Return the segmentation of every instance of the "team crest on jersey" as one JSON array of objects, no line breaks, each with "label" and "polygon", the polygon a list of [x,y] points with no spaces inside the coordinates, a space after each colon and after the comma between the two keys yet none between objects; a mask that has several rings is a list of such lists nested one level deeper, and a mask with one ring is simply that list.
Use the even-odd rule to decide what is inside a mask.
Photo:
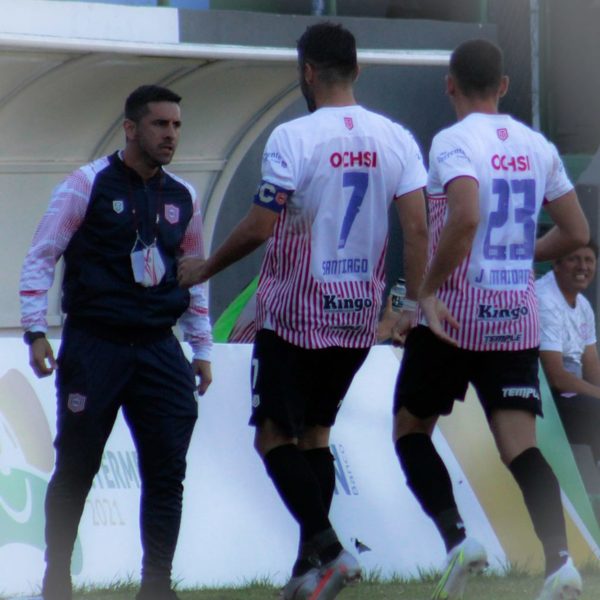
[{"label": "team crest on jersey", "polygon": [[505,128],[500,128],[498,129],[497,130],[497,134],[498,138],[502,141],[504,141],[509,138],[508,130]]},{"label": "team crest on jersey", "polygon": [[165,204],[165,218],[167,222],[173,225],[179,223],[180,214],[180,210],[177,206],[170,204]]},{"label": "team crest on jersey", "polygon": [[116,199],[118,200],[113,200],[113,209],[115,213],[120,214],[124,211],[124,209],[125,205],[124,200],[120,200]]},{"label": "team crest on jersey", "polygon": [[354,127],[353,119],[350,117],[344,117],[344,123],[346,127],[348,130],[352,130]]},{"label": "team crest on jersey", "polygon": [[85,408],[86,400],[86,396],[78,393],[72,393],[68,395],[67,405],[68,409],[73,413],[77,413],[82,412]]}]

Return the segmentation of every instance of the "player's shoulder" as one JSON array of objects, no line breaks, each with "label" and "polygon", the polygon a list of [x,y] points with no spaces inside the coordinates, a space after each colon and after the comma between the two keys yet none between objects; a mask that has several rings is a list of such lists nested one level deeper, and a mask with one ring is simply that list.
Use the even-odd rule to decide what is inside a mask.
[{"label": "player's shoulder", "polygon": [[92,180],[100,173],[110,167],[110,156],[103,156],[77,168],[71,174],[71,176],[80,177],[82,176],[88,179]]},{"label": "player's shoulder", "polygon": [[196,196],[195,190],[192,184],[178,175],[174,173],[169,170],[163,168],[163,172],[165,177],[165,181],[164,183],[165,189],[176,189],[189,195],[190,199],[194,200]]},{"label": "player's shoulder", "polygon": [[103,156],[78,167],[65,177],[62,183],[63,186],[71,187],[79,189],[89,189],[96,181],[100,174],[108,170],[111,165],[109,156]]},{"label": "player's shoulder", "polygon": [[275,126],[268,138],[267,144],[267,148],[289,149],[303,145],[306,141],[314,136],[315,128],[314,123],[310,120],[311,115],[304,115],[279,124]]},{"label": "player's shoulder", "polygon": [[462,120],[441,129],[435,134],[432,140],[432,147],[442,145],[455,145],[465,143],[476,137],[477,131],[467,123]]},{"label": "player's shoulder", "polygon": [[359,114],[363,119],[371,121],[375,125],[381,128],[387,129],[398,135],[409,137],[413,137],[411,130],[405,125],[399,121],[393,119],[389,116],[358,106]]},{"label": "player's shoulder", "polygon": [[456,161],[456,160],[463,161],[472,162],[472,148],[477,148],[481,145],[477,138],[462,121],[460,121],[441,130],[433,137],[430,149],[430,159],[429,161],[430,169],[435,169],[436,165],[446,164],[449,160]]},{"label": "player's shoulder", "polygon": [[542,146],[549,146],[552,144],[543,134],[527,124],[511,116],[506,115],[511,131],[521,136],[529,138],[532,141]]},{"label": "player's shoulder", "polygon": [[273,129],[272,136],[281,135],[295,135],[298,133],[309,131],[309,128],[314,121],[314,117],[315,113],[309,113],[311,114],[302,115],[281,123],[279,124]]}]

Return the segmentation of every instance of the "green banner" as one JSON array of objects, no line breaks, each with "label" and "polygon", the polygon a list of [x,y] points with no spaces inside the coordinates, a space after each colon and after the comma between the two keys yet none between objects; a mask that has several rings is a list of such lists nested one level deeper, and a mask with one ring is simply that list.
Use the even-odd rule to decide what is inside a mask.
[{"label": "green banner", "polygon": [[258,284],[258,276],[256,276],[240,294],[234,299],[217,320],[213,327],[213,340],[217,343],[224,343],[228,342],[230,334],[235,324],[245,307],[247,303],[255,292]]},{"label": "green banner", "polygon": [[548,383],[542,370],[540,367],[540,385],[544,415],[544,419],[537,419],[537,429],[538,445],[554,471],[559,480],[562,489],[570,501],[595,542],[600,546],[600,529],[589,497],[587,493],[556,407]]}]

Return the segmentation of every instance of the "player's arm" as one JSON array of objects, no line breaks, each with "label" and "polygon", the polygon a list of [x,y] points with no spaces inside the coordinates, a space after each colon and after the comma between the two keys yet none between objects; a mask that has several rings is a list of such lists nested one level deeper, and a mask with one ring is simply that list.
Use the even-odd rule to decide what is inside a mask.
[{"label": "player's arm", "polygon": [[439,289],[470,252],[479,222],[479,191],[478,182],[471,177],[462,176],[451,180],[446,187],[447,203],[448,209],[447,220],[442,229],[438,246],[419,292],[419,302],[431,330],[441,338],[450,343],[455,344],[454,340],[445,334],[441,323],[445,321],[454,328],[458,328],[458,323],[443,304],[436,297],[436,293]]},{"label": "player's arm", "polygon": [[586,346],[582,355],[582,368],[584,380],[591,384],[600,388],[600,357],[599,357],[596,344],[591,344]]},{"label": "player's arm", "polygon": [[232,231],[220,247],[216,250],[214,254],[205,261],[195,258],[183,258],[180,262],[178,268],[178,280],[181,287],[186,287],[207,281],[211,277],[249,254],[261,245],[272,235],[279,213],[269,208],[253,204],[246,215]]},{"label": "player's arm", "polygon": [[272,235],[279,213],[267,208],[256,205],[252,205],[246,216],[240,222],[214,254],[207,260],[204,271],[205,277],[207,279],[249,254],[264,243]]},{"label": "player's arm", "polygon": [[[406,281],[407,291],[407,299],[416,302],[419,288],[423,280],[426,267],[428,238],[426,208],[425,199],[423,189],[420,188],[394,198],[395,205],[402,231],[403,241],[404,276]],[[415,311],[403,311],[400,316],[392,310],[390,297],[388,298],[384,312],[378,326],[377,341],[384,341],[392,336],[395,343],[402,344],[405,336],[414,322]]]},{"label": "player's arm", "polygon": [[458,177],[450,182],[446,188],[448,211],[447,219],[441,233],[439,243],[429,269],[421,286],[420,297],[434,295],[451,274],[462,262],[471,250],[472,245],[479,222],[479,193],[478,182],[470,177]]},{"label": "player's arm", "polygon": [[417,299],[419,289],[423,280],[426,269],[428,238],[426,207],[423,189],[417,189],[394,199],[402,231],[403,239],[404,273],[407,289],[407,298],[413,300]]},{"label": "player's arm", "polygon": [[540,353],[540,360],[550,387],[561,393],[574,393],[594,397],[600,399],[600,387],[578,377],[564,368],[562,352],[554,351],[542,350]]},{"label": "player's arm", "polygon": [[571,190],[553,201],[546,203],[544,207],[554,223],[553,227],[545,234],[536,241],[535,250],[535,261],[545,261],[557,259],[587,244],[589,240],[589,225],[581,207],[575,191]]}]

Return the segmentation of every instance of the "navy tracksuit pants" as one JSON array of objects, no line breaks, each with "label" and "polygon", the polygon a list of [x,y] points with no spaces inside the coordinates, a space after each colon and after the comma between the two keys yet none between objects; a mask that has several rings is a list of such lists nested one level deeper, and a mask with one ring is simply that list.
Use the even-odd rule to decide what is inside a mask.
[{"label": "navy tracksuit pants", "polygon": [[104,447],[120,408],[130,429],[137,451],[141,485],[140,524],[143,553],[142,583],[148,585],[169,585],[173,558],[179,532],[187,452],[197,415],[197,403],[194,395],[195,377],[177,339],[172,335],[147,343],[115,343],[66,325],[58,358],[57,385],[57,409],[56,464],[46,495],[46,573],[44,581],[44,596],[49,600],[71,598],[70,562],[85,501],[101,462]]}]

